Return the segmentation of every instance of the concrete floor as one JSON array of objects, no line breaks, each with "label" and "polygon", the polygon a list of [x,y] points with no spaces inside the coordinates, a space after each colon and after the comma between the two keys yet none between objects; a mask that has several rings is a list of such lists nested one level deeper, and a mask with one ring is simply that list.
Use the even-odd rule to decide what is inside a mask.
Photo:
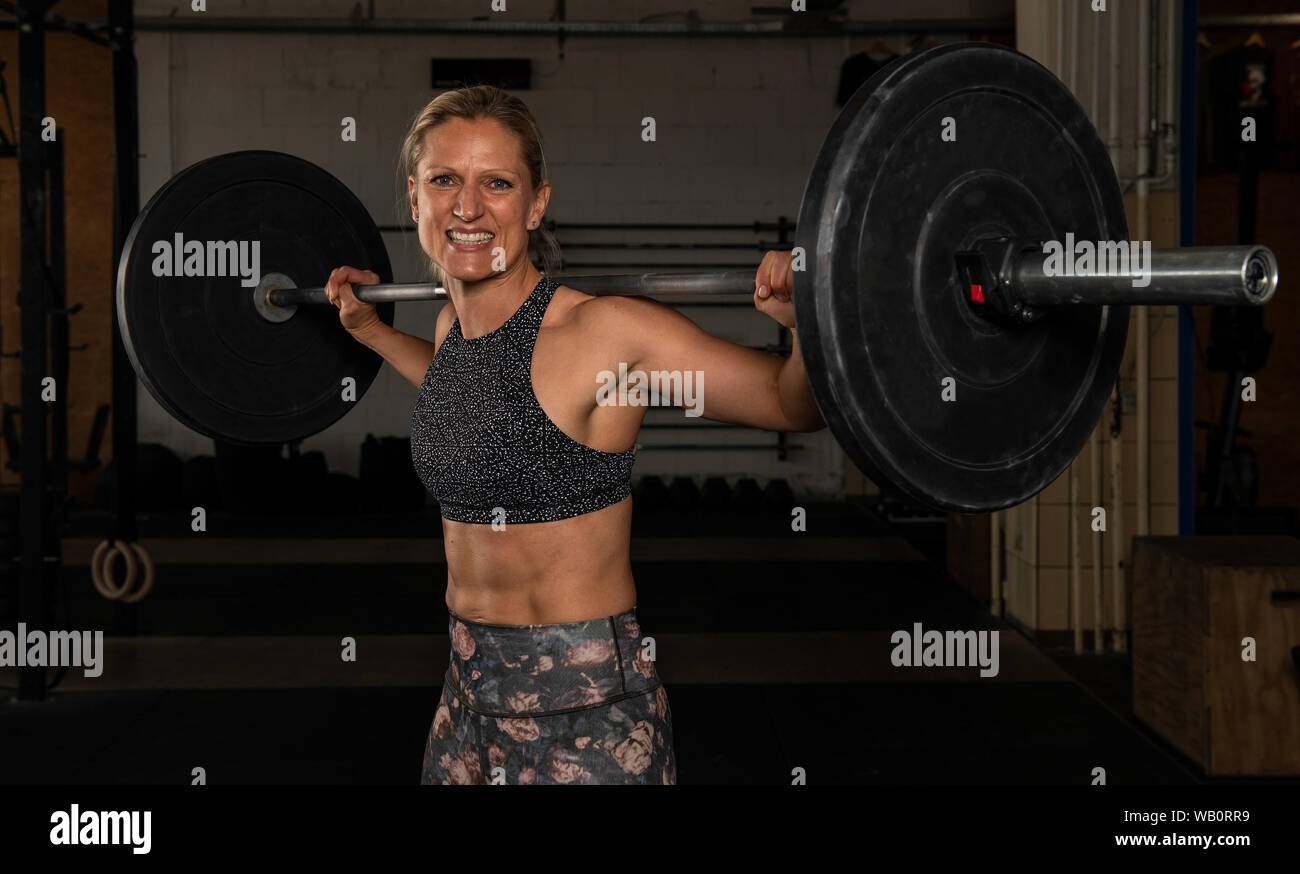
[{"label": "concrete floor", "polygon": [[[696,536],[680,522],[639,526],[633,550],[641,627],[658,641],[659,669],[672,704],[680,784],[789,784],[793,767],[804,767],[810,783],[880,785],[1088,785],[1093,767],[1105,766],[1110,784],[1173,785],[1203,782],[1194,769],[1127,714],[1126,661],[1046,654],[977,604],[942,572],[941,529],[910,525],[893,529],[853,508],[822,508],[819,534],[782,535],[739,520],[721,535]],[[429,518],[382,527],[384,540],[367,540],[360,525],[312,541],[292,536],[291,522],[280,540],[177,542],[176,533],[144,525],[141,536],[160,560],[157,588],[132,612],[96,596],[80,558],[95,539],[65,543],[64,598],[55,628],[108,628],[104,674],[92,679],[70,670],[45,702],[0,701],[0,784],[173,784],[190,782],[193,768],[204,767],[210,784],[412,784],[418,781],[422,752],[449,652],[439,542],[427,537]],[[982,679],[975,669],[907,669],[891,665],[889,634],[919,621],[927,628],[1000,630],[1000,674]],[[357,638],[358,662],[341,663],[337,649],[342,636]],[[303,563],[368,557],[366,565]],[[241,523],[229,522],[222,537],[239,537]],[[0,685],[15,685],[13,670],[0,672]]]}]

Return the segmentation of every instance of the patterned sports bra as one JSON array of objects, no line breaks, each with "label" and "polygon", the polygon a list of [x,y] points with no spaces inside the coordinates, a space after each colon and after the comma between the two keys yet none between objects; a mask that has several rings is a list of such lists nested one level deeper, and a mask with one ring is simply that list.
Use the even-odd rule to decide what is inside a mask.
[{"label": "patterned sports bra", "polygon": [[534,393],[531,378],[532,354],[540,324],[559,283],[545,275],[519,308],[496,330],[477,338],[464,338],[456,319],[425,374],[411,419],[411,452],[417,474],[440,504],[442,516],[448,520],[478,524],[547,522],[590,513],[628,497],[636,448],[613,454],[578,443],[559,429],[543,411]]}]

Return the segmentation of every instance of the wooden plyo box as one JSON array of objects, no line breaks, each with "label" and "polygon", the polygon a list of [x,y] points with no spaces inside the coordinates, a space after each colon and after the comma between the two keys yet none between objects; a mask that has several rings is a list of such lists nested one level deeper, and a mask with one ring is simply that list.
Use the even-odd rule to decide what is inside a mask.
[{"label": "wooden plyo box", "polygon": [[[1130,599],[1134,714],[1211,775],[1300,775],[1300,670],[1293,649],[1300,646],[1300,539],[1273,536],[1135,537]],[[1255,641],[1255,661],[1243,661],[1244,638]]]}]

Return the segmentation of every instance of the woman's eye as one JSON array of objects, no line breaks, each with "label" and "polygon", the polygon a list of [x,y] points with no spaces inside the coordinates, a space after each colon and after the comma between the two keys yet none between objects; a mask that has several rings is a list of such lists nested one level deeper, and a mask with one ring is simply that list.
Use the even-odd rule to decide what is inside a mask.
[{"label": "woman's eye", "polygon": [[[495,178],[488,183],[496,190],[506,190],[514,186],[506,180],[499,178]],[[441,186],[448,184],[451,177],[447,174],[442,174],[429,179],[430,184]],[[449,180],[445,183],[443,180]]]}]

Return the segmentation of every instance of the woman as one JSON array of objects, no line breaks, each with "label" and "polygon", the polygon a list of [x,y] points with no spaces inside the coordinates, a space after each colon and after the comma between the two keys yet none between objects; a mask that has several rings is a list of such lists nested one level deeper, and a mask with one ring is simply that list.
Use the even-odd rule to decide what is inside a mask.
[{"label": "woman", "polygon": [[[412,418],[411,443],[416,469],[441,506],[448,572],[451,660],[426,746],[422,783],[676,783],[671,712],[655,668],[653,642],[644,638],[636,617],[636,592],[630,565],[630,475],[644,406],[619,406],[598,402],[602,372],[673,371],[704,373],[699,411],[707,418],[777,431],[809,431],[825,427],[810,392],[794,333],[794,354],[782,359],[710,336],[673,309],[648,299],[591,296],[558,284],[531,264],[527,249],[534,238],[549,272],[557,248],[540,224],[550,196],[536,124],[524,103],[494,87],[476,86],[442,94],[427,105],[410,128],[402,152],[411,214],[421,245],[450,298],[437,317],[434,343],[396,331],[355,298],[351,285],[378,283],[378,275],[346,266],[332,272],[326,290],[346,329],[421,389]],[[789,253],[767,253],[756,272],[755,307],[794,331]]]}]

